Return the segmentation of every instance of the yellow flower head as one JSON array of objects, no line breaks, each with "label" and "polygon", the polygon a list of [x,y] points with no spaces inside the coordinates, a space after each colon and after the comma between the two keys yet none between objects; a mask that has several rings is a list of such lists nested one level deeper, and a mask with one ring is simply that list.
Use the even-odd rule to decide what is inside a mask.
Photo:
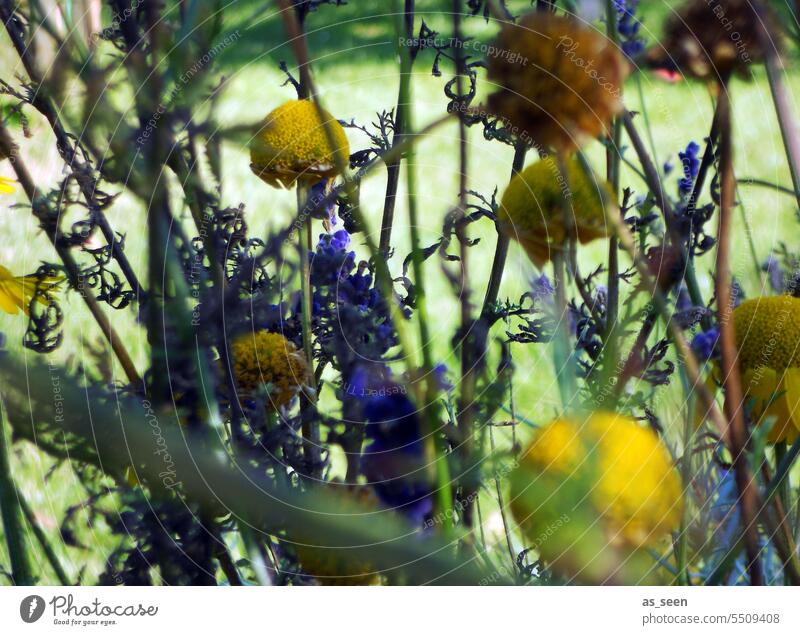
[{"label": "yellow flower head", "polygon": [[505,25],[492,48],[497,54],[490,55],[487,61],[488,77],[500,86],[500,90],[489,97],[489,108],[499,116],[508,119],[512,127],[517,126],[520,138],[533,141],[540,147],[561,150],[573,149],[607,132],[611,120],[622,108],[621,95],[623,81],[630,69],[617,48],[604,35],[572,18],[536,11],[525,16],[518,23]]},{"label": "yellow flower head", "polygon": [[10,314],[17,314],[21,308],[25,315],[29,315],[29,306],[32,299],[39,291],[37,302],[46,306],[48,301],[47,294],[63,280],[58,277],[41,276],[37,274],[31,274],[24,276],[14,276],[6,267],[0,266],[0,309]]},{"label": "yellow flower head", "polygon": [[650,565],[640,548],[657,542],[679,524],[683,507],[681,481],[666,448],[653,431],[636,423],[633,419],[616,413],[596,412],[583,423],[571,418],[559,418],[539,430],[511,477],[511,510],[529,542],[529,546],[535,547],[556,571],[590,582],[610,580],[638,582],[637,576],[644,576]]},{"label": "yellow flower head", "polygon": [[[308,100],[293,100],[285,103],[268,114],[256,136],[250,144],[251,168],[254,173],[271,186],[289,188],[298,180],[312,184],[324,178],[332,178],[338,174],[337,161],[346,162],[349,158],[349,144],[343,128],[328,112],[323,111],[324,121],[320,118],[314,103]],[[333,149],[328,141],[326,126],[333,137]]]},{"label": "yellow flower head", "polygon": [[4,177],[0,177],[0,194],[9,194],[14,193],[15,189],[13,185],[14,181],[8,178]]},{"label": "yellow flower head", "polygon": [[[590,179],[576,158],[567,160],[567,179],[562,175],[554,158],[548,157],[533,164],[513,178],[503,195],[498,212],[499,229],[509,237],[519,241],[532,261],[540,268],[550,259],[553,250],[562,249],[572,230],[582,244],[607,235],[608,231],[604,209],[604,201],[613,202],[613,192],[608,184]],[[564,203],[570,208],[568,223],[574,223],[573,227],[565,226]]]},{"label": "yellow flower head", "polygon": [[[295,543],[295,549],[302,568],[305,572],[317,578],[320,584],[328,586],[366,586],[380,584],[380,576],[373,565],[365,561],[358,547],[326,544],[319,537],[313,538],[302,537],[302,542]],[[337,508],[340,515],[353,514],[347,521],[355,523],[371,522],[369,515],[365,515],[365,508],[379,509],[378,498],[370,488],[362,487],[346,488],[340,484],[328,484],[329,494],[337,500]]]},{"label": "yellow flower head", "polygon": [[756,11],[756,4],[750,0],[715,0],[714,2],[694,1],[686,4],[668,20],[661,43],[647,52],[650,63],[658,67],[679,71],[691,77],[702,79],[727,79],[733,72],[745,77],[750,77],[752,64],[763,61],[766,55],[765,46],[780,46],[776,19],[765,2],[758,3],[760,9]]},{"label": "yellow flower head", "polygon": [[310,380],[308,366],[302,352],[298,351],[297,347],[280,334],[261,330],[254,333],[246,332],[234,338],[230,347],[233,372],[239,389],[247,393],[255,392],[261,385],[267,385],[270,390],[270,402],[276,409],[287,405]]},{"label": "yellow flower head", "polygon": [[746,300],[733,311],[733,321],[745,396],[753,406],[752,414],[757,423],[763,423],[774,416],[774,422],[768,436],[769,442],[784,441],[793,442],[800,433],[800,298],[784,295]]}]

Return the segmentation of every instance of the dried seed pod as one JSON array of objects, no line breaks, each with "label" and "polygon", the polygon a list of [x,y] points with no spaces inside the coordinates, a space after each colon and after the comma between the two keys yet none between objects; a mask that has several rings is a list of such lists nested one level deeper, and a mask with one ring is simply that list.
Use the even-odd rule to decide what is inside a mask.
[{"label": "dried seed pod", "polygon": [[766,5],[748,0],[695,0],[687,4],[667,22],[662,43],[650,49],[647,56],[650,64],[654,67],[670,71],[677,71],[694,78],[709,80],[715,79],[724,81],[734,73],[744,77],[750,77],[752,63],[762,62],[768,56],[770,47],[776,53],[780,51],[780,32],[774,15]]}]

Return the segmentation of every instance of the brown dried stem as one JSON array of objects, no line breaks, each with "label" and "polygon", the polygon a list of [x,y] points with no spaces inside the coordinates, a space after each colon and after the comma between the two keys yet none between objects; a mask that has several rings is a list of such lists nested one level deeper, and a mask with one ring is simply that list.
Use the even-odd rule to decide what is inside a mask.
[{"label": "brown dried stem", "polygon": [[730,253],[732,214],[735,192],[735,180],[733,169],[731,117],[730,98],[726,82],[722,82],[719,87],[718,106],[720,141],[721,199],[717,242],[715,286],[718,324],[720,332],[721,369],[725,398],[725,412],[728,423],[726,437],[731,454],[739,496],[745,535],[745,545],[751,582],[754,586],[763,584],[763,575],[759,558],[758,529],[757,521],[758,499],[757,488],[749,472],[746,450],[748,437],[743,408],[743,394],[737,360],[737,351],[732,316]]}]

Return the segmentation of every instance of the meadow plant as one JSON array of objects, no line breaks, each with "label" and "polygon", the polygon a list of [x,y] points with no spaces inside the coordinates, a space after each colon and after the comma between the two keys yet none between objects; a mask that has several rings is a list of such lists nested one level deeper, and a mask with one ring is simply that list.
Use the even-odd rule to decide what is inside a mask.
[{"label": "meadow plant", "polygon": [[[244,67],[259,56],[232,22],[229,3],[110,0],[97,7],[100,25],[63,7],[0,0],[7,65],[0,72],[0,201],[4,214],[32,214],[48,244],[26,258],[0,251],[0,309],[27,326],[19,342],[4,337],[0,359],[0,481],[4,552],[0,572],[8,583],[159,584],[763,584],[800,583],[797,459],[800,439],[800,258],[795,244],[751,245],[762,293],[744,300],[733,266],[738,186],[768,187],[784,193],[800,219],[799,136],[790,115],[783,69],[797,54],[798,34],[778,27],[795,5],[752,0],[687,0],[656,42],[637,0],[608,0],[594,16],[574,2],[482,0],[391,4],[397,88],[371,122],[329,107],[314,33],[371,4],[357,0],[284,0],[239,4],[273,29],[275,64],[285,81],[248,88],[249,97],[265,107],[261,121],[232,120],[220,110],[229,83],[217,66],[229,55]],[[743,81],[769,83],[792,182],[737,181],[733,154],[751,152],[734,137],[732,114]],[[685,123],[676,168],[657,159],[648,112],[627,94],[661,79],[701,82],[713,100],[713,113]],[[74,474],[82,492],[51,531],[40,523],[30,485],[15,466],[21,447]],[[439,205],[419,200],[420,184],[436,177],[418,168],[427,140],[445,129],[457,130],[447,168],[457,187],[438,181]],[[507,148],[514,154],[494,191],[478,192],[469,181],[486,148]],[[527,398],[519,385],[534,351],[553,366],[547,405]],[[251,187],[270,197],[269,210],[225,201],[245,183],[229,183],[234,161]],[[523,293],[510,295],[508,257],[518,242],[529,261]],[[131,249],[132,217],[111,214],[125,200],[147,217],[141,254]],[[99,567],[89,567],[86,526],[105,534]],[[58,173],[43,178],[36,144],[58,158]],[[420,96],[418,74],[431,72],[442,92]],[[370,180],[383,183],[377,208],[366,194]],[[475,254],[488,239],[495,254],[491,262]],[[437,314],[438,294],[448,294],[449,315]],[[699,271],[713,270],[713,289],[702,287]],[[290,210],[285,209],[284,189],[296,193]]]}]

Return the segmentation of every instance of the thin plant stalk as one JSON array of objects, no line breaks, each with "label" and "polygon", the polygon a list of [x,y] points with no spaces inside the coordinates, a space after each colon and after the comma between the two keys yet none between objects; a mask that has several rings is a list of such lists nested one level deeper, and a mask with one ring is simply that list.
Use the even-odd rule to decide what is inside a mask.
[{"label": "thin plant stalk", "polygon": [[[430,332],[428,326],[424,262],[420,237],[416,189],[416,171],[413,146],[408,151],[406,160],[407,198],[412,267],[414,278],[416,313],[422,356],[423,399],[417,406],[425,409],[424,419],[427,424],[425,443],[426,456],[433,481],[437,483],[436,494],[436,511],[444,515],[446,527],[452,528],[453,524],[451,483],[448,464],[436,436],[437,419],[433,407],[435,398],[431,380],[433,369]],[[400,47],[401,69],[401,100],[403,116],[408,134],[413,134],[411,77],[410,72],[411,59],[409,50]]]},{"label": "thin plant stalk", "polygon": [[[562,222],[566,236],[566,247],[553,249],[552,256],[556,297],[556,305],[559,316],[554,348],[555,364],[559,389],[561,395],[562,407],[566,410],[577,396],[576,367],[572,349],[569,329],[570,309],[567,299],[567,283],[566,268],[567,263],[574,277],[578,283],[578,273],[576,247],[577,241],[577,229],[574,210],[571,204],[572,195],[570,188],[566,159],[560,151],[556,156],[556,165],[564,184],[564,190],[560,197]],[[592,307],[591,298],[583,297],[588,309]]]},{"label": "thin plant stalk", "polygon": [[18,492],[20,506],[25,517],[26,521],[44,554],[54,573],[62,586],[69,586],[73,584],[70,580],[62,566],[60,560],[56,554],[45,533],[38,522],[33,511],[24,496]]},{"label": "thin plant stalk", "polygon": [[[399,154],[391,161],[386,163],[387,173],[387,179],[383,213],[379,241],[379,249],[381,253],[388,255],[391,247],[391,237],[394,219],[398,186],[400,181],[400,169],[403,155]],[[403,94],[403,77],[401,77],[397,106],[395,110],[394,131],[392,141],[392,148],[402,142],[405,131],[404,107],[401,101]],[[406,40],[414,39],[415,0],[405,0],[403,18]],[[410,74],[413,63],[412,57],[409,64],[408,73]]]},{"label": "thin plant stalk", "polygon": [[[265,586],[274,586],[275,582],[274,578],[277,573],[277,569],[269,563],[267,555],[263,550],[262,541],[260,541],[251,527],[242,522],[237,523],[244,548],[248,555],[255,576],[260,585]],[[265,536],[265,542],[269,543],[269,536]]]},{"label": "thin plant stalk", "polygon": [[[619,309],[619,248],[617,236],[613,235],[609,239],[607,285],[607,295],[605,325],[605,340],[602,354],[603,358],[604,385],[610,382],[612,373],[616,373],[618,361],[618,342],[617,325]],[[606,161],[607,181],[611,186],[614,199],[618,199],[619,195],[620,167],[620,148],[622,124],[617,116],[612,122],[610,144],[606,150]],[[607,35],[615,46],[619,47],[619,36],[617,28],[617,12],[612,0],[606,0],[606,17]],[[645,105],[642,100],[643,111]],[[637,74],[637,83],[640,81]]]},{"label": "thin plant stalk", "polygon": [[636,73],[635,76],[640,105],[641,113],[644,120],[644,125],[653,158],[654,158],[655,165],[660,165],[656,149],[656,144],[653,135],[648,112],[645,104],[644,95],[641,78],[641,73]]},{"label": "thin plant stalk", "polygon": [[[680,472],[683,492],[689,492],[691,485],[691,443],[693,436],[693,423],[694,401],[685,368],[681,367],[680,375],[685,394],[689,396],[686,402],[682,434],[683,442],[683,453],[680,459]],[[688,532],[689,512],[688,505],[684,503],[682,511],[677,544],[675,548],[677,565],[676,581],[680,584],[689,586],[691,582],[689,573],[688,558],[689,547],[688,542]]]},{"label": "thin plant stalk", "polygon": [[568,409],[575,395],[575,378],[569,362],[570,356],[570,342],[568,326],[569,318],[569,309],[566,296],[566,279],[565,256],[563,251],[556,250],[552,254],[553,273],[555,286],[557,330],[554,342],[554,366],[563,410]]},{"label": "thin plant stalk", "polygon": [[[460,269],[460,289],[463,296],[459,298],[461,313],[461,368],[460,397],[458,421],[461,437],[461,454],[464,461],[462,470],[471,472],[474,444],[475,384],[475,366],[481,361],[474,358],[470,335],[473,327],[471,299],[469,289],[469,246],[465,222],[467,203],[468,165],[467,127],[463,117],[459,116],[459,169],[458,208],[456,214],[456,233],[459,243]],[[477,491],[475,487],[470,486],[462,491],[463,515],[464,525],[471,528],[473,523],[473,509]],[[462,0],[452,0],[453,35],[457,42],[461,43],[462,35]],[[463,94],[465,68],[461,46],[455,51],[456,77],[456,90],[459,95]]]},{"label": "thin plant stalk", "polygon": [[[498,231],[497,243],[492,264],[491,271],[481,313],[482,318],[487,316],[492,307],[496,302],[499,294],[499,290],[507,258],[510,239],[502,232]],[[512,162],[511,179],[522,170],[527,152],[528,146],[520,141],[515,147],[514,157]]]},{"label": "thin plant stalk", "polygon": [[6,411],[2,398],[0,398],[0,511],[9,557],[14,584],[20,586],[33,586],[34,580],[23,521],[23,512],[20,501],[20,496],[12,478],[9,454],[9,445],[6,430]]},{"label": "thin plant stalk", "polygon": [[780,67],[774,42],[763,41],[762,44],[767,52],[765,63],[768,80],[785,151],[798,207],[800,209],[800,139],[791,106],[789,96],[782,81]]},{"label": "thin plant stalk", "polygon": [[[313,243],[312,230],[312,219],[305,208],[308,197],[308,186],[298,181],[297,188],[297,201],[300,218],[305,218],[298,236],[301,286],[302,320],[302,336],[304,353],[309,370],[310,392],[304,398],[306,408],[314,408],[316,400],[316,381],[314,369],[312,319],[312,292],[310,276],[310,262],[309,258]],[[313,476],[319,476],[321,468],[321,439],[318,419],[312,413],[304,411],[302,425],[304,454],[309,472]]]},{"label": "thin plant stalk", "polygon": [[784,194],[797,197],[800,193],[791,189],[772,182],[760,179],[748,177],[744,177],[737,179],[737,186],[758,186],[773,189]]},{"label": "thin plant stalk", "polygon": [[[498,505],[504,530],[505,541],[511,564],[511,570],[515,570],[516,564],[516,554],[513,545],[513,539],[503,499],[502,486],[499,475],[496,472],[493,478],[494,482]],[[496,448],[492,427],[490,424],[489,430],[490,450],[494,456]]]},{"label": "thin plant stalk", "polygon": [[[780,484],[778,491],[778,497],[782,502],[785,509],[790,509],[791,505],[790,498],[791,487],[788,475]],[[775,457],[775,462],[776,466],[780,465],[787,453],[787,444],[785,440],[783,440],[776,443],[774,447]]]},{"label": "thin plant stalk", "polygon": [[744,401],[737,359],[737,351],[732,316],[733,307],[731,293],[730,251],[732,215],[735,193],[735,181],[733,170],[731,116],[730,99],[727,83],[723,82],[719,87],[719,104],[721,195],[717,248],[715,285],[718,323],[720,335],[721,370],[725,395],[725,411],[729,424],[727,435],[731,452],[743,521],[749,574],[752,586],[763,585],[763,574],[759,557],[756,492],[756,486],[748,472],[746,448],[747,434],[743,408]]}]

